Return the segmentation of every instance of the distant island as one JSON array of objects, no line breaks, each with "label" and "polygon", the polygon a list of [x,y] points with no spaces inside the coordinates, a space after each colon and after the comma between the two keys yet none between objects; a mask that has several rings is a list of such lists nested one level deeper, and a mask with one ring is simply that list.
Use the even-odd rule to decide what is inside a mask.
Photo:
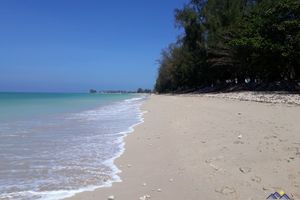
[{"label": "distant island", "polygon": [[91,94],[99,93],[104,94],[120,94],[135,93],[152,93],[152,90],[150,89],[145,89],[139,88],[135,91],[119,90],[100,90],[98,91],[94,89],[90,89],[89,92]]},{"label": "distant island", "polygon": [[97,93],[97,90],[91,89],[90,88],[89,93],[93,94],[91,93]]}]

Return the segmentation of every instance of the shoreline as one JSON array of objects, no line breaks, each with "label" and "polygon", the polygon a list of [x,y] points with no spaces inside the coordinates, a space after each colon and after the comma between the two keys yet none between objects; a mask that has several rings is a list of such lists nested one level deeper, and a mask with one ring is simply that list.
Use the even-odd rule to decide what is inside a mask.
[{"label": "shoreline", "polygon": [[[136,127],[144,123],[144,114],[148,112],[147,111],[143,111],[141,108],[143,104],[147,101],[148,97],[145,97],[145,93],[142,97],[136,97],[124,100],[126,101],[137,100],[135,99],[145,98],[139,108],[138,121],[138,122],[134,124],[127,128],[127,130],[116,133],[121,135],[116,139],[115,143],[119,143],[119,145],[120,151],[116,153],[116,155],[109,159],[103,162],[104,165],[111,168],[112,170],[112,175],[111,173],[112,178],[111,180],[103,182],[103,184],[98,186],[94,185],[93,185],[72,190],[60,190],[42,193],[40,194],[46,197],[42,199],[49,200],[54,200],[57,198],[62,199],[66,199],[71,198],[77,195],[78,194],[86,192],[92,192],[99,189],[106,188],[110,188],[115,183],[121,183],[122,181],[120,175],[122,172],[115,163],[124,153],[126,150],[125,145],[126,145],[125,141],[127,137],[135,131],[135,127]],[[52,195],[48,197],[49,193],[56,194],[58,195]]]},{"label": "shoreline", "polygon": [[[78,193],[86,191],[93,191],[98,188],[107,187],[111,186],[113,182],[120,182],[119,170],[114,164],[114,160],[122,155],[124,151],[124,137],[132,132],[134,127],[143,122],[143,116],[140,107],[146,99],[147,95],[121,95],[117,97],[105,96],[101,95],[100,100],[97,98],[99,106],[76,112],[68,112],[51,116],[41,117],[37,120],[29,118],[25,121],[13,121],[10,123],[1,123],[2,127],[2,135],[3,140],[1,144],[3,157],[2,160],[4,164],[1,169],[2,175],[2,180],[8,179],[12,180],[3,185],[0,191],[0,199],[13,199],[17,198],[54,200],[61,199],[73,196]],[[26,151],[29,156],[23,157],[24,153],[20,150],[20,144]],[[73,101],[82,100],[76,96]],[[4,148],[5,143],[11,148]],[[13,141],[15,146],[9,146]],[[30,144],[38,144],[33,146]]]},{"label": "shoreline", "polygon": [[73,200],[86,199],[106,199],[112,195],[117,199],[157,199],[171,199],[175,200],[190,199],[197,199],[201,196],[207,199],[264,199],[270,194],[279,190],[284,190],[291,198],[300,199],[299,189],[300,185],[300,170],[296,167],[300,165],[300,137],[298,133],[300,128],[296,121],[297,113],[300,113],[300,107],[296,106],[291,107],[287,104],[267,104],[248,101],[238,101],[230,99],[216,98],[190,95],[178,96],[163,96],[151,95],[141,107],[142,111],[149,111],[144,114],[145,122],[134,127],[134,132],[124,137],[125,147],[125,152],[115,160],[115,164],[120,170],[121,182],[114,182],[112,187],[99,188],[94,191],[79,193],[69,199]]}]

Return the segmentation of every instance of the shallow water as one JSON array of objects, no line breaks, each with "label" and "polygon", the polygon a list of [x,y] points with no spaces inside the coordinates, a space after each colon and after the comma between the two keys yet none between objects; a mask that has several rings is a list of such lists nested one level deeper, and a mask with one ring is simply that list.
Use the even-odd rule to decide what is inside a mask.
[{"label": "shallow water", "polygon": [[[100,186],[109,185],[114,181],[119,181],[119,177],[115,174],[119,171],[113,164],[113,160],[123,152],[123,137],[132,130],[132,126],[143,121],[140,107],[146,96],[129,94],[121,95],[58,94],[58,96],[54,94],[31,94],[22,98],[22,94],[13,94],[11,102],[5,93],[6,97],[0,100],[0,199],[59,199],[70,196],[77,192],[93,189]],[[20,115],[17,110],[22,111]]]}]

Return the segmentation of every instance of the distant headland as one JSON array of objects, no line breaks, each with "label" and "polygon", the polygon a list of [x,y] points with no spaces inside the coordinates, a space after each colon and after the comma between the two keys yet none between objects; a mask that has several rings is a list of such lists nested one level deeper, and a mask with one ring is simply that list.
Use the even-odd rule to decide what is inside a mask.
[{"label": "distant headland", "polygon": [[135,91],[125,90],[100,90],[98,91],[94,89],[90,89],[89,92],[89,93],[93,94],[97,93],[106,94],[120,94],[135,93],[152,93],[152,90],[150,89],[145,89],[139,88]]}]

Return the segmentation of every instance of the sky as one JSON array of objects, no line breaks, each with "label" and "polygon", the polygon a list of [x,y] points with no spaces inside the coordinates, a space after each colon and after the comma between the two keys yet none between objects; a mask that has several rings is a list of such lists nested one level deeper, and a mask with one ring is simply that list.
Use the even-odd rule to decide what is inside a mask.
[{"label": "sky", "polygon": [[175,41],[181,30],[175,29],[174,14],[174,9],[182,7],[186,0],[129,0],[123,1],[93,0],[0,0],[0,7],[0,91],[41,92],[83,92],[93,88],[99,90],[117,89],[126,90],[134,90],[139,87],[146,88],[153,88],[157,74],[158,66],[157,61],[160,57],[161,50],[167,47],[170,43]]}]

